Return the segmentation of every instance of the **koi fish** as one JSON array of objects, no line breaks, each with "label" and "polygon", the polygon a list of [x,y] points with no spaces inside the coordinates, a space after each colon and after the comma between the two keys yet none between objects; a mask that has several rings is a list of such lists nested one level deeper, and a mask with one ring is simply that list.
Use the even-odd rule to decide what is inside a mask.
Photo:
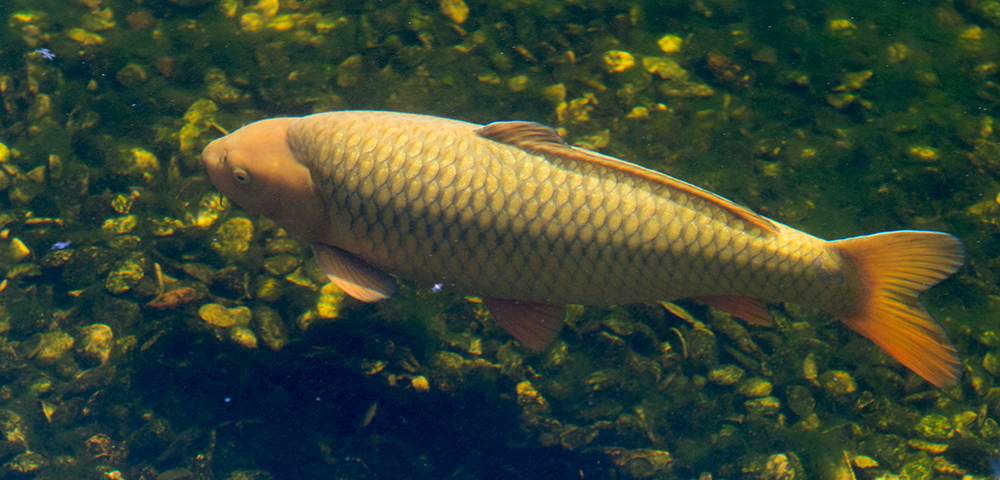
[{"label": "koi fish", "polygon": [[942,389],[957,386],[961,371],[956,349],[919,301],[919,294],[957,271],[965,261],[962,242],[948,233],[906,230],[827,241],[771,220],[705,189],[639,165],[567,144],[552,128],[537,123],[513,121],[480,125],[430,116],[378,111],[346,111],[257,121],[210,143],[202,154],[203,165],[216,188],[248,212],[268,216],[287,231],[306,240],[330,280],[356,299],[371,303],[394,295],[397,277],[440,290],[480,296],[498,323],[530,349],[542,350],[559,335],[565,304],[606,305],[694,298],[755,324],[772,325],[765,302],[795,302],[832,314],[875,343],[920,376]]}]

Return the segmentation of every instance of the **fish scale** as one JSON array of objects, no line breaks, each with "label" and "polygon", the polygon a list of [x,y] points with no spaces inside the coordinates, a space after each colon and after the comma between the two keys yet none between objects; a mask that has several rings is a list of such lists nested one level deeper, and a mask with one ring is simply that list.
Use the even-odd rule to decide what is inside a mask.
[{"label": "fish scale", "polygon": [[[747,229],[719,206],[601,168],[575,168],[577,164],[532,154],[516,147],[469,135],[472,125],[459,122],[421,121],[424,117],[398,123],[396,128],[375,128],[396,114],[377,112],[309,116],[292,122],[288,133],[295,156],[316,173],[339,218],[332,223],[349,226],[353,244],[340,246],[372,264],[425,284],[442,284],[465,294],[486,290],[497,296],[553,303],[631,303],[655,298],[672,299],[713,294],[730,289],[770,301],[799,301],[828,310],[836,299],[851,295],[844,281],[815,288],[802,278],[808,270],[825,271],[824,277],[843,276],[844,261],[826,250],[824,241],[789,229],[767,239],[758,227]],[[391,245],[385,229],[399,231]],[[799,298],[808,292],[816,298]]]},{"label": "fish scale", "polygon": [[947,233],[905,230],[827,241],[770,220],[704,189],[628,162],[567,145],[551,128],[529,122],[496,122],[485,126],[401,112],[328,112],[300,118],[277,118],[255,122],[209,144],[201,158],[214,186],[247,211],[265,215],[311,244],[315,258],[331,280],[354,298],[371,303],[391,296],[396,288],[391,274],[442,290],[481,296],[495,320],[528,347],[539,351],[558,337],[565,304],[622,304],[692,297],[760,325],[773,324],[762,302],[797,302],[833,314],[933,384],[948,389],[958,384],[962,365],[946,334],[921,305],[919,294],[960,269],[965,257],[962,242]]}]

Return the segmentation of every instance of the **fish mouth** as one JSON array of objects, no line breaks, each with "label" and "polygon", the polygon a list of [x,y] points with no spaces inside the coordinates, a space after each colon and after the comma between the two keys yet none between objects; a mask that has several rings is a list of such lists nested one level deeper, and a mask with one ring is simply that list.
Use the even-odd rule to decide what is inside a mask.
[{"label": "fish mouth", "polygon": [[220,187],[220,179],[226,162],[227,152],[224,146],[220,144],[221,138],[210,143],[202,152],[202,165],[210,180],[217,189]]}]

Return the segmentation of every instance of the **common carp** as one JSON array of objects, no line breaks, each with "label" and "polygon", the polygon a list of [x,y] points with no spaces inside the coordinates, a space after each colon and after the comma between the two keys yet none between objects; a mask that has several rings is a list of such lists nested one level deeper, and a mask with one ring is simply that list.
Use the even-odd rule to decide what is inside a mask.
[{"label": "common carp", "polygon": [[559,335],[565,304],[606,305],[693,298],[758,325],[772,324],[764,302],[796,302],[834,315],[928,381],[944,389],[956,386],[962,372],[956,350],[919,301],[919,294],[957,271],[964,262],[964,247],[955,236],[939,232],[904,230],[826,241],[767,218],[704,189],[639,165],[567,144],[552,128],[534,122],[510,121],[480,125],[424,115],[374,111],[343,111],[257,121],[210,143],[203,152],[203,164],[215,188],[250,213],[265,215],[311,244],[317,261],[332,281],[352,297],[369,303],[392,296],[397,284],[392,275],[440,290],[480,296],[500,325],[530,349],[543,349]]}]

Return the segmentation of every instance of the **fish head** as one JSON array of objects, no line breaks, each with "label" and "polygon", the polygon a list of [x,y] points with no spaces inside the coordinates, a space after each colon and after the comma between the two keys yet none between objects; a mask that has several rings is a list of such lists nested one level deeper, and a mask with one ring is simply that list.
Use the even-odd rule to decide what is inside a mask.
[{"label": "fish head", "polygon": [[311,241],[321,236],[326,227],[325,204],[314,185],[309,168],[298,161],[287,139],[288,127],[296,118],[273,118],[252,123],[210,143],[202,152],[202,163],[213,185],[224,195],[248,212],[266,216],[291,233],[307,237]]}]

